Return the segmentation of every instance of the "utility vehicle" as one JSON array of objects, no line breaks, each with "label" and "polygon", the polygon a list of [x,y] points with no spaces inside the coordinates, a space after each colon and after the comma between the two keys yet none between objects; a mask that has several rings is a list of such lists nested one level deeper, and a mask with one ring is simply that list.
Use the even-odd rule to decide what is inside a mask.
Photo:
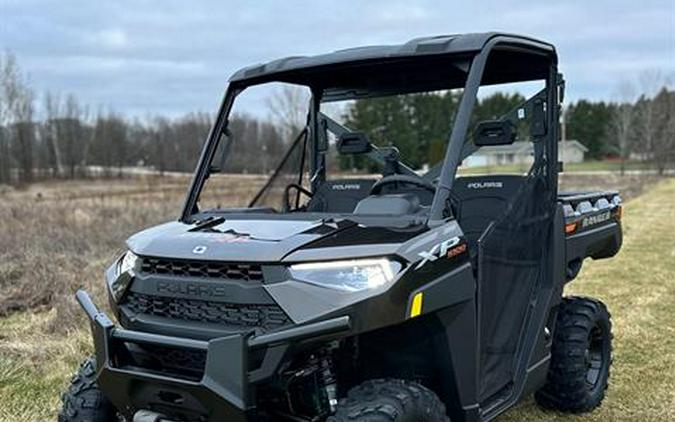
[{"label": "utility vehicle", "polygon": [[[76,296],[91,322],[95,354],[84,362],[64,395],[59,421],[333,421],[488,421],[531,394],[546,408],[576,413],[589,411],[600,405],[607,387],[611,358],[611,327],[607,308],[597,299],[563,296],[563,287],[577,276],[585,258],[599,259],[614,256],[621,247],[621,198],[617,192],[559,193],[558,122],[564,87],[553,45],[527,37],[497,33],[424,37],[399,45],[358,48],[310,57],[291,57],[242,69],[231,77],[222,105],[204,146],[180,218],[129,237],[127,249],[105,273],[115,323],[81,290]],[[279,162],[273,168],[254,138],[240,137],[241,119],[231,110],[246,90],[274,83],[304,87],[311,93],[303,126],[270,155]],[[425,139],[435,122],[410,112],[417,131],[407,134],[415,148],[392,145],[401,115],[385,115],[378,130],[350,127],[359,104],[379,110],[400,99],[435,101],[453,115],[439,117],[446,139]],[[480,120],[475,115],[492,86],[538,83],[535,93],[509,110],[496,110]],[[514,167],[514,144],[524,161]],[[247,182],[261,188],[248,196]],[[272,174],[261,186],[261,174]],[[437,107],[426,116],[439,116]],[[486,175],[485,168],[500,163]]]}]

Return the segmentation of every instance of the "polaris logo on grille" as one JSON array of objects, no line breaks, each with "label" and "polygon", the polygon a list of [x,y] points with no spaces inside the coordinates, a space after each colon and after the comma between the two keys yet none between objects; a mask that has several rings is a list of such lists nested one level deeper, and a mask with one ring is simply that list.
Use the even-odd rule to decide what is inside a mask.
[{"label": "polaris logo on grille", "polygon": [[467,188],[472,189],[476,189],[497,188],[502,188],[503,186],[503,182],[495,181],[487,181],[485,182],[472,182],[467,184]]},{"label": "polaris logo on grille", "polygon": [[223,286],[214,286],[197,283],[187,283],[164,281],[156,282],[156,292],[165,294],[212,298],[223,298],[228,296],[226,290]]}]

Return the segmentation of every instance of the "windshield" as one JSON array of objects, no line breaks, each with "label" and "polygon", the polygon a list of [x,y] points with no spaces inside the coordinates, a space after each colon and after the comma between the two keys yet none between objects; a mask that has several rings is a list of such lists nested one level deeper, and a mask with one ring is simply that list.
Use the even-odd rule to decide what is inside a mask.
[{"label": "windshield", "polygon": [[416,196],[416,210],[421,211],[430,205],[435,189],[433,181],[424,179],[425,174],[442,161],[453,119],[461,97],[461,90],[445,90],[320,103],[316,119],[320,129],[314,144],[310,127],[311,93],[307,87],[290,84],[275,83],[250,87],[237,97],[231,112],[227,131],[222,135],[210,165],[210,175],[201,193],[198,203],[200,211],[223,211],[234,208],[238,210],[283,213],[309,212],[352,213],[360,201],[371,195],[375,182],[396,175],[406,176],[410,179],[387,183],[380,189],[383,194]]},{"label": "windshield", "polygon": [[[237,96],[230,114],[228,126],[221,137],[209,166],[210,175],[197,202],[201,212],[233,212],[289,214],[304,213],[425,215],[433,201],[454,118],[462,100],[462,89],[451,89],[395,95],[370,96],[366,98],[320,102],[314,111],[311,89],[299,85],[272,83],[250,87]],[[492,85],[480,89],[463,149],[458,175],[486,173],[525,173],[531,165],[533,154],[530,132],[533,100],[544,99],[543,82]],[[504,146],[477,147],[475,130],[480,122],[500,120],[512,123],[517,142]]]}]

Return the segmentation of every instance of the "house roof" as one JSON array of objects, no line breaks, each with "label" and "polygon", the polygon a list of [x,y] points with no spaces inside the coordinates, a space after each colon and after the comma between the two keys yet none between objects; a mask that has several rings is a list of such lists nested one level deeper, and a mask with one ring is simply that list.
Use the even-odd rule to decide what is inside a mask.
[{"label": "house roof", "polygon": [[481,33],[445,35],[417,38],[402,44],[359,47],[341,50],[330,53],[311,56],[292,56],[243,68],[234,73],[229,80],[233,82],[252,82],[258,79],[266,79],[289,72],[312,70],[334,65],[353,64],[372,61],[409,58],[443,56],[466,53],[476,53],[483,49],[490,40],[499,37],[502,42],[528,50],[536,50],[555,55],[555,49],[551,44],[525,36],[495,32]]},{"label": "house roof", "polygon": [[563,140],[565,141],[561,141],[560,145],[563,146],[567,147],[571,147],[579,149],[584,152],[584,153],[589,151],[590,150],[586,147],[580,142],[576,140]]}]

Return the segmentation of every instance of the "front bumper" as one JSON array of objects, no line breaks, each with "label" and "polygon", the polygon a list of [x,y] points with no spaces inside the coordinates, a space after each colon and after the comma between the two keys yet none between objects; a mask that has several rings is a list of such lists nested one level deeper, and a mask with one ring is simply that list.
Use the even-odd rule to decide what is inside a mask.
[{"label": "front bumper", "polygon": [[[295,342],[342,333],[350,330],[350,318],[346,316],[290,328],[282,331],[254,336],[249,333],[232,335],[207,341],[153,334],[116,327],[106,314],[98,310],[87,293],[81,290],[75,296],[90,320],[98,367],[97,379],[100,388],[122,414],[130,419],[138,410],[151,410],[179,420],[230,421],[235,422],[255,419],[256,411],[252,391],[253,386],[273,376],[284,358],[289,345]],[[124,357],[129,355],[134,345],[150,345],[206,352],[206,360],[203,375],[199,380],[182,378],[125,363]],[[248,360],[252,352],[263,350],[263,356],[260,366],[254,370],[249,370]]]}]

